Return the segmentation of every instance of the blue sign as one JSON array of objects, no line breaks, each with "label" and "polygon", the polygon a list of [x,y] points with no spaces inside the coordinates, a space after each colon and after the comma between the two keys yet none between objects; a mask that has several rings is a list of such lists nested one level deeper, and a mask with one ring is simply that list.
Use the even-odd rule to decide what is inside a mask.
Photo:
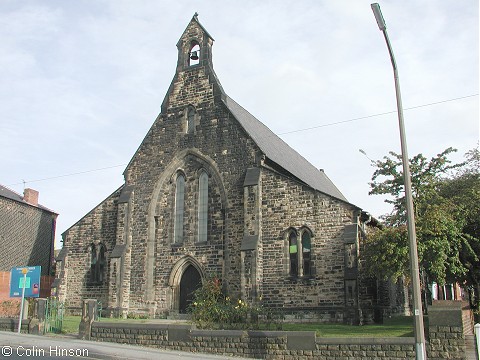
[{"label": "blue sign", "polygon": [[10,297],[22,297],[23,288],[25,288],[24,297],[39,297],[40,293],[41,266],[26,266],[24,267],[16,267],[11,269],[10,288]]}]

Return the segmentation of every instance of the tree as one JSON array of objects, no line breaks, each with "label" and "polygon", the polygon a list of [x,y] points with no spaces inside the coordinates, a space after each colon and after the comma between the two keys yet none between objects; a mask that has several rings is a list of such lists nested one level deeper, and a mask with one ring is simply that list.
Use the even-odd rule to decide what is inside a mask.
[{"label": "tree", "polygon": [[462,229],[462,235],[465,239],[462,249],[459,251],[462,264],[466,269],[463,277],[459,277],[457,281],[467,284],[470,288],[471,294],[471,298],[475,303],[475,307],[480,311],[480,303],[479,299],[480,291],[480,191],[480,150],[477,148],[470,151],[466,155],[467,159],[463,166],[452,179],[449,179],[441,184],[440,193],[443,197],[451,200],[456,206],[456,210],[458,214],[457,218]]},{"label": "tree", "polygon": [[[411,178],[417,237],[419,264],[429,282],[434,281],[442,285],[449,282],[459,282],[475,288],[478,295],[480,280],[480,180],[479,171],[480,157],[477,148],[466,154],[467,161],[459,164],[452,164],[448,157],[455,149],[449,148],[429,160],[420,154],[410,159]],[[392,212],[382,216],[386,226],[382,229],[376,230],[366,241],[363,255],[364,265],[368,273],[378,275],[395,280],[402,276],[409,277],[408,244],[406,225],[406,213],[401,155],[391,152],[381,160],[371,162],[376,169],[372,177],[370,194],[391,195],[386,201],[394,206]]]}]

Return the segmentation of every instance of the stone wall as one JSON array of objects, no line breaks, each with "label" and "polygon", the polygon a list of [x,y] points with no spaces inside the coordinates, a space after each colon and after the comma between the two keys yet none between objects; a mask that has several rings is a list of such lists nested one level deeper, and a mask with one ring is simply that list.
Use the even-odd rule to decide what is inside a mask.
[{"label": "stone wall", "polygon": [[359,338],[355,339],[329,338],[316,338],[314,332],[256,331],[222,330],[195,330],[186,325],[134,324],[107,323],[102,321],[93,323],[91,330],[91,340],[102,341],[135,345],[182,351],[209,353],[252,358],[273,359],[317,359],[324,360],[369,358],[397,360],[415,357],[413,338]]},{"label": "stone wall", "polygon": [[429,340],[430,360],[439,359],[445,359],[444,353],[452,354],[448,359],[459,360],[466,359],[466,348],[464,330],[464,325],[462,319],[462,313],[463,305],[461,301],[450,301],[434,301],[432,306],[428,308],[429,315],[428,319],[429,323],[428,334]]},{"label": "stone wall", "polygon": [[[219,330],[196,330],[187,325],[143,324],[135,324],[107,323],[109,322],[93,322],[91,329],[91,340],[146,346],[170,350],[209,353],[243,357],[269,359],[318,359],[322,360],[349,359],[373,359],[402,360],[415,358],[415,343],[413,338],[317,338],[313,332],[259,331]],[[461,328],[448,326],[434,326],[429,329],[430,338],[426,345],[428,360],[448,359],[461,360],[466,359],[464,338],[461,334]]]},{"label": "stone wall", "polygon": [[[298,315],[303,311],[307,317],[314,316],[316,321],[341,321],[345,304],[345,279],[344,236],[345,226],[354,222],[354,207],[350,205],[320,193],[280,174],[264,169],[262,173],[262,187],[263,191],[262,212],[263,281],[261,287],[262,301],[266,306],[280,309],[286,313],[293,308]],[[298,231],[306,227],[312,232],[311,245],[311,263],[312,271],[309,276],[292,277],[289,273],[287,235],[287,231],[292,228]]]},{"label": "stone wall", "polygon": [[[127,323],[89,322],[82,334],[93,340],[147,346],[172,350],[221,354],[235,356],[269,359],[362,359],[360,358],[394,360],[398,359],[415,358],[415,338],[383,338],[317,338],[315,332],[257,331],[215,330],[198,330],[188,325],[179,325],[155,323],[140,324],[136,323]],[[425,345],[428,359],[435,360],[445,359],[462,360],[466,359],[466,350],[462,316],[463,303],[456,301],[438,301],[429,308],[428,334]],[[93,312],[95,300],[91,300]]]},{"label": "stone wall", "polygon": [[[6,331],[17,332],[18,330],[18,319],[6,318],[0,318],[0,331]],[[21,328],[21,332],[24,333],[30,333],[30,325],[32,321],[29,319],[24,319],[26,320],[22,320]]]},{"label": "stone wall", "polygon": [[444,354],[448,353],[452,355],[447,359],[460,360],[466,359],[466,349],[465,338],[462,327],[454,326],[429,326],[429,346],[430,360],[441,359],[445,359]]},{"label": "stone wall", "polygon": [[[279,331],[205,330],[198,330],[189,325],[167,324],[153,321],[145,323],[135,323],[95,321],[96,307],[96,300],[85,300],[83,304],[82,321],[79,328],[79,337],[92,340],[151,347],[169,350],[218,354],[250,358],[273,359],[318,359],[322,360],[373,359],[399,360],[415,358],[415,339],[408,337],[376,338],[317,338],[314,331],[297,332]],[[450,359],[457,360],[466,360],[466,349],[461,316],[462,302],[445,302],[441,301],[429,308],[429,325],[426,346],[428,360]],[[22,320],[22,331],[39,334],[39,319]],[[17,321],[13,319],[0,319],[0,331],[17,331]]]},{"label": "stone wall", "polygon": [[[60,272],[56,275],[61,279],[58,289],[61,301],[66,301],[68,309],[74,313],[79,313],[81,308],[82,299],[89,298],[95,298],[103,304],[107,304],[109,274],[107,270],[109,267],[109,255],[115,246],[116,234],[117,208],[116,203],[122,189],[118,189],[63,234],[64,246],[69,250],[65,260],[56,270]],[[91,244],[99,245],[101,242],[106,248],[106,257],[107,263],[105,267],[105,281],[101,284],[94,284],[90,283],[90,272],[91,268],[90,259],[91,256],[89,248]]]}]

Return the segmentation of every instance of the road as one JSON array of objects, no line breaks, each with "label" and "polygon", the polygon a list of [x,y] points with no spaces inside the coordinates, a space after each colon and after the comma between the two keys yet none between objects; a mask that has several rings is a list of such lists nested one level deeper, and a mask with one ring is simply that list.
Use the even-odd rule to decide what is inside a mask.
[{"label": "road", "polygon": [[60,360],[73,359],[92,359],[147,360],[163,359],[161,360],[198,359],[220,360],[227,359],[232,360],[232,357],[226,356],[219,356],[207,354],[163,350],[120,344],[89,341],[85,341],[70,337],[39,336],[0,331],[0,359],[35,359],[39,360],[50,359]]}]

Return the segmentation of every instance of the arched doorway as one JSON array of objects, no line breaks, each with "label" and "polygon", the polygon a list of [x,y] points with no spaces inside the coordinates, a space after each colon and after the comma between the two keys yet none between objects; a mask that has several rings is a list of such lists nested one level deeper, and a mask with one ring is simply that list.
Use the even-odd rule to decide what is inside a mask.
[{"label": "arched doorway", "polygon": [[186,313],[189,305],[193,300],[193,295],[194,291],[200,287],[202,283],[201,276],[197,269],[193,265],[189,265],[184,272],[181,278],[180,284],[179,313]]}]

